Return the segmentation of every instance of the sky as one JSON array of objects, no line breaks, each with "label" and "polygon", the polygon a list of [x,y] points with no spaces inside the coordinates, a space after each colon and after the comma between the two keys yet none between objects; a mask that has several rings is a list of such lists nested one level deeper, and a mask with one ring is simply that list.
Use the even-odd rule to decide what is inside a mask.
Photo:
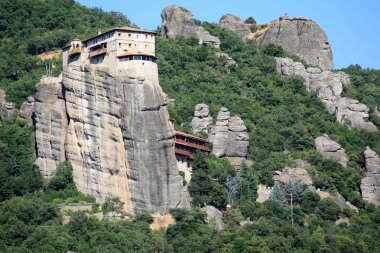
[{"label": "sky", "polygon": [[169,5],[176,5],[184,7],[193,13],[195,19],[211,22],[218,23],[221,16],[227,13],[235,15],[245,19],[251,16],[260,24],[276,19],[286,13],[291,17],[307,17],[313,20],[326,32],[332,48],[335,69],[344,68],[351,64],[358,64],[364,68],[380,69],[380,0],[258,0],[144,0],[77,0],[80,4],[90,7],[99,7],[106,11],[114,11],[123,13],[135,24],[144,29],[155,29],[161,25],[161,13],[163,8]]}]

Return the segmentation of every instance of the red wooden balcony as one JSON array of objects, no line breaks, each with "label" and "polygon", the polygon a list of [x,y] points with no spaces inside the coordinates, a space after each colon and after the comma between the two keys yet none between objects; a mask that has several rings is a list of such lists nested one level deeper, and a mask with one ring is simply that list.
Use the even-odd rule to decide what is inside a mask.
[{"label": "red wooden balcony", "polygon": [[90,58],[105,54],[107,53],[107,48],[101,48],[97,49],[91,50],[89,54]]}]

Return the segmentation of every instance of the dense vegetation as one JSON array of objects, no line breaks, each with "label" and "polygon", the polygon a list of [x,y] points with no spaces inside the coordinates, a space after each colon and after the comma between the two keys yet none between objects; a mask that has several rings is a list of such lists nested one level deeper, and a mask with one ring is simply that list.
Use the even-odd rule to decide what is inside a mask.
[{"label": "dense vegetation", "polygon": [[[208,23],[202,23],[210,32],[221,39],[221,49],[237,61],[238,67],[228,67],[225,60],[216,56],[216,48],[198,46],[197,38],[168,40],[157,38],[157,51],[161,85],[166,93],[177,101],[168,110],[178,130],[188,131],[195,104],[203,102],[209,104],[214,120],[220,107],[225,106],[233,113],[243,118],[250,132],[249,158],[255,165],[243,169],[240,180],[226,159],[218,159],[211,155],[198,153],[193,164],[194,172],[189,188],[195,206],[190,210],[175,209],[170,211],[177,222],[166,230],[153,231],[148,227],[153,218],[145,212],[126,220],[112,221],[95,219],[90,215],[99,211],[97,204],[88,215],[81,212],[63,213],[72,217],[68,224],[59,208],[63,205],[85,202],[95,203],[94,198],[80,194],[73,183],[72,166],[68,163],[62,163],[51,180],[44,182],[38,170],[33,164],[33,129],[21,121],[2,123],[0,118],[0,252],[256,252],[380,252],[380,209],[363,202],[358,192],[364,164],[363,151],[367,145],[380,154],[380,134],[356,130],[350,130],[336,123],[334,117],[328,114],[314,94],[307,93],[299,77],[284,78],[276,74],[274,56],[289,56],[278,46],[257,47],[254,43],[245,43],[233,34]],[[33,94],[35,84],[43,73],[45,63],[55,64],[55,75],[62,69],[60,59],[44,62],[37,59],[36,54],[60,48],[73,37],[87,37],[95,30],[130,24],[129,20],[123,15],[83,7],[71,0],[18,0],[14,1],[2,0],[0,18],[0,88],[7,90],[9,101],[20,103],[29,95]],[[359,213],[342,209],[329,199],[321,199],[300,184],[276,185],[270,200],[262,204],[255,202],[258,183],[273,185],[272,171],[281,169],[299,157],[306,160],[313,166],[309,169],[316,187],[333,192],[337,191],[359,208]],[[352,85],[345,88],[345,94],[369,105],[373,111],[379,103],[380,72],[376,70],[364,70],[356,65],[343,70],[351,75]],[[325,132],[343,145],[349,154],[349,169],[343,169],[339,163],[324,159],[314,151],[314,138]],[[206,223],[204,213],[197,206],[211,205],[223,208],[228,204],[233,206],[222,216],[227,227],[219,233],[215,231],[215,222]],[[108,199],[103,206],[103,212],[121,210],[119,199]],[[289,205],[289,191],[296,192],[294,196],[294,227],[291,223],[291,211]],[[337,217],[349,217],[349,223],[335,224]],[[372,116],[376,124],[380,123],[374,112]]]},{"label": "dense vegetation", "polygon": [[95,34],[97,30],[104,30],[112,27],[130,25],[130,21],[122,14],[114,12],[105,12],[97,8],[86,8],[78,4],[73,0],[0,0],[0,7],[0,89],[6,90],[8,97],[8,101],[16,102],[19,106],[28,95],[34,94],[34,87],[45,71],[45,63],[53,64],[53,74],[58,75],[61,71],[61,59],[45,61],[40,61],[35,55],[55,49],[59,49],[69,42],[72,38],[76,37],[85,38]]}]

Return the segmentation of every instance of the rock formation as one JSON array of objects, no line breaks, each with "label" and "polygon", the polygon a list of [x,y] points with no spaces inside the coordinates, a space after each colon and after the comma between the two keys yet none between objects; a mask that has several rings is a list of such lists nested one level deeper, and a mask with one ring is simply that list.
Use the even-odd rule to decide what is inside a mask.
[{"label": "rock formation", "polygon": [[283,170],[278,172],[273,178],[275,182],[279,182],[286,183],[292,181],[299,181],[302,183],[308,185],[306,186],[311,186],[313,182],[306,169],[306,168],[310,166],[308,163],[302,160],[298,159],[299,160],[295,160],[295,166],[291,167],[287,166]]},{"label": "rock formation", "polygon": [[225,225],[223,221],[223,215],[221,211],[220,211],[216,208],[212,206],[206,206],[200,209],[206,213],[206,216],[207,214],[206,221],[208,224],[211,220],[215,219],[216,225],[215,229],[218,233],[219,232],[225,227]]},{"label": "rock formation", "polygon": [[239,17],[230,14],[226,14],[221,17],[221,18],[219,22],[219,26],[222,28],[227,29],[232,31],[240,37],[241,39],[246,40],[249,34],[251,33],[249,24],[245,24],[244,20]]},{"label": "rock formation", "polygon": [[0,89],[0,123],[3,121],[8,122],[6,121],[11,121],[17,116],[18,110],[16,109],[16,105],[15,103],[6,101],[6,92]]},{"label": "rock formation", "polygon": [[259,35],[256,39],[257,45],[266,45],[271,43],[281,45],[285,51],[298,56],[305,60],[308,64],[319,67],[324,70],[329,70],[333,69],[333,58],[330,45],[327,37],[325,33],[316,23],[309,19],[305,18],[291,18],[284,16],[270,23],[268,28],[263,33],[261,30]]},{"label": "rock formation", "polygon": [[110,68],[88,65],[83,66],[69,65],[64,70],[62,80],[54,79],[42,80],[38,87],[33,118],[36,130],[37,164],[45,177],[51,177],[54,173],[57,165],[60,161],[67,160],[73,165],[74,173],[74,179],[79,190],[95,197],[100,201],[104,201],[108,197],[117,196],[125,203],[125,210],[129,212],[141,210],[164,213],[171,208],[177,207],[181,199],[181,178],[178,173],[174,151],[174,142],[173,137],[175,132],[169,120],[166,105],[166,97],[159,85],[157,71],[147,72],[126,71],[115,74]]},{"label": "rock formation", "polygon": [[203,104],[196,104],[195,109],[194,116],[191,122],[192,132],[195,134],[202,131],[206,133],[209,133],[209,129],[212,125],[213,121],[212,117],[210,116],[209,109],[208,105],[201,103]]},{"label": "rock formation", "polygon": [[238,65],[236,61],[231,57],[228,54],[220,52],[218,52],[217,51],[216,56],[220,58],[224,58],[227,62],[226,66],[228,69],[227,73],[228,72],[229,74],[231,70],[236,68],[237,66],[238,68]]},{"label": "rock formation", "polygon": [[212,131],[209,138],[213,145],[213,149],[212,153],[218,157],[222,157],[226,156],[233,166],[234,165],[239,173],[241,168],[242,163],[246,162],[246,158],[248,150],[249,141],[249,137],[247,129],[242,119],[237,116],[231,117],[229,112],[227,108],[222,107],[219,112],[217,118],[216,124]]},{"label": "rock formation", "polygon": [[45,178],[49,178],[53,176],[59,163],[65,161],[65,140],[68,121],[65,103],[63,96],[62,88],[61,84],[62,78],[48,77],[50,78],[42,78],[40,82],[37,86],[37,93],[35,94],[34,111],[32,116],[35,127],[35,136],[36,156],[37,158],[35,162],[39,167],[42,174]]},{"label": "rock formation", "polygon": [[335,160],[341,164],[345,169],[347,166],[348,159],[344,148],[343,148],[336,142],[330,139],[328,135],[322,135],[324,136],[320,136],[315,139],[315,145],[317,150],[322,156],[326,158]]},{"label": "rock formation", "polygon": [[198,37],[200,45],[211,45],[215,47],[219,48],[220,41],[217,37],[211,36],[209,32],[201,26],[197,25],[193,20],[193,14],[186,9],[181,7],[172,5],[164,8],[161,15],[162,19],[162,29],[161,33],[163,37],[168,38],[174,38],[179,35],[181,35],[187,38],[192,37]]},{"label": "rock formation", "polygon": [[368,131],[373,132],[378,130],[376,126],[371,122],[367,122],[369,108],[363,104],[356,100],[343,97],[341,97],[341,94],[345,85],[349,85],[350,81],[349,76],[343,72],[339,72],[335,73],[327,70],[323,71],[318,68],[312,68],[310,67],[306,69],[302,63],[296,62],[288,58],[276,58],[277,66],[277,71],[284,76],[298,75],[304,78],[304,84],[307,90],[310,91],[315,92],[330,113],[335,114],[338,121],[339,122],[352,128],[365,129]]},{"label": "rock formation", "polygon": [[360,188],[361,188],[362,195],[363,199],[378,206],[380,203],[380,159],[378,155],[368,147],[364,153],[366,164],[365,163],[366,171],[366,176],[362,179]]},{"label": "rock formation", "polygon": [[27,96],[27,101],[24,102],[21,107],[19,112],[18,117],[21,119],[27,120],[28,121],[28,125],[33,125],[32,116],[34,109],[35,98],[31,96],[29,96],[28,98]]}]

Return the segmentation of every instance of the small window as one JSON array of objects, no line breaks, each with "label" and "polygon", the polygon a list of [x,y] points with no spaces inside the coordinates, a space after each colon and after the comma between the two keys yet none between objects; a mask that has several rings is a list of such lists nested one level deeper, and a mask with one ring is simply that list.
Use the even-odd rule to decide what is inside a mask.
[{"label": "small window", "polygon": [[133,56],[129,56],[128,58],[129,60],[133,60]]},{"label": "small window", "polygon": [[129,47],[132,47],[132,44],[129,44]]},{"label": "small window", "polygon": [[131,37],[131,34],[129,32],[128,37]]},{"label": "small window", "polygon": [[118,33],[118,36],[121,36],[121,33]]},{"label": "small window", "polygon": [[121,46],[121,43],[119,43],[119,46]]},{"label": "small window", "polygon": [[147,48],[147,45],[145,43],[145,48]]},{"label": "small window", "polygon": [[148,39],[148,35],[145,35],[145,38]]},{"label": "small window", "polygon": [[147,57],[148,56],[142,56],[142,60],[146,60],[144,61],[148,60]]},{"label": "small window", "polygon": [[142,56],[134,56],[134,60],[142,60]]},{"label": "small window", "polygon": [[137,40],[139,37],[138,33],[136,36]]}]

